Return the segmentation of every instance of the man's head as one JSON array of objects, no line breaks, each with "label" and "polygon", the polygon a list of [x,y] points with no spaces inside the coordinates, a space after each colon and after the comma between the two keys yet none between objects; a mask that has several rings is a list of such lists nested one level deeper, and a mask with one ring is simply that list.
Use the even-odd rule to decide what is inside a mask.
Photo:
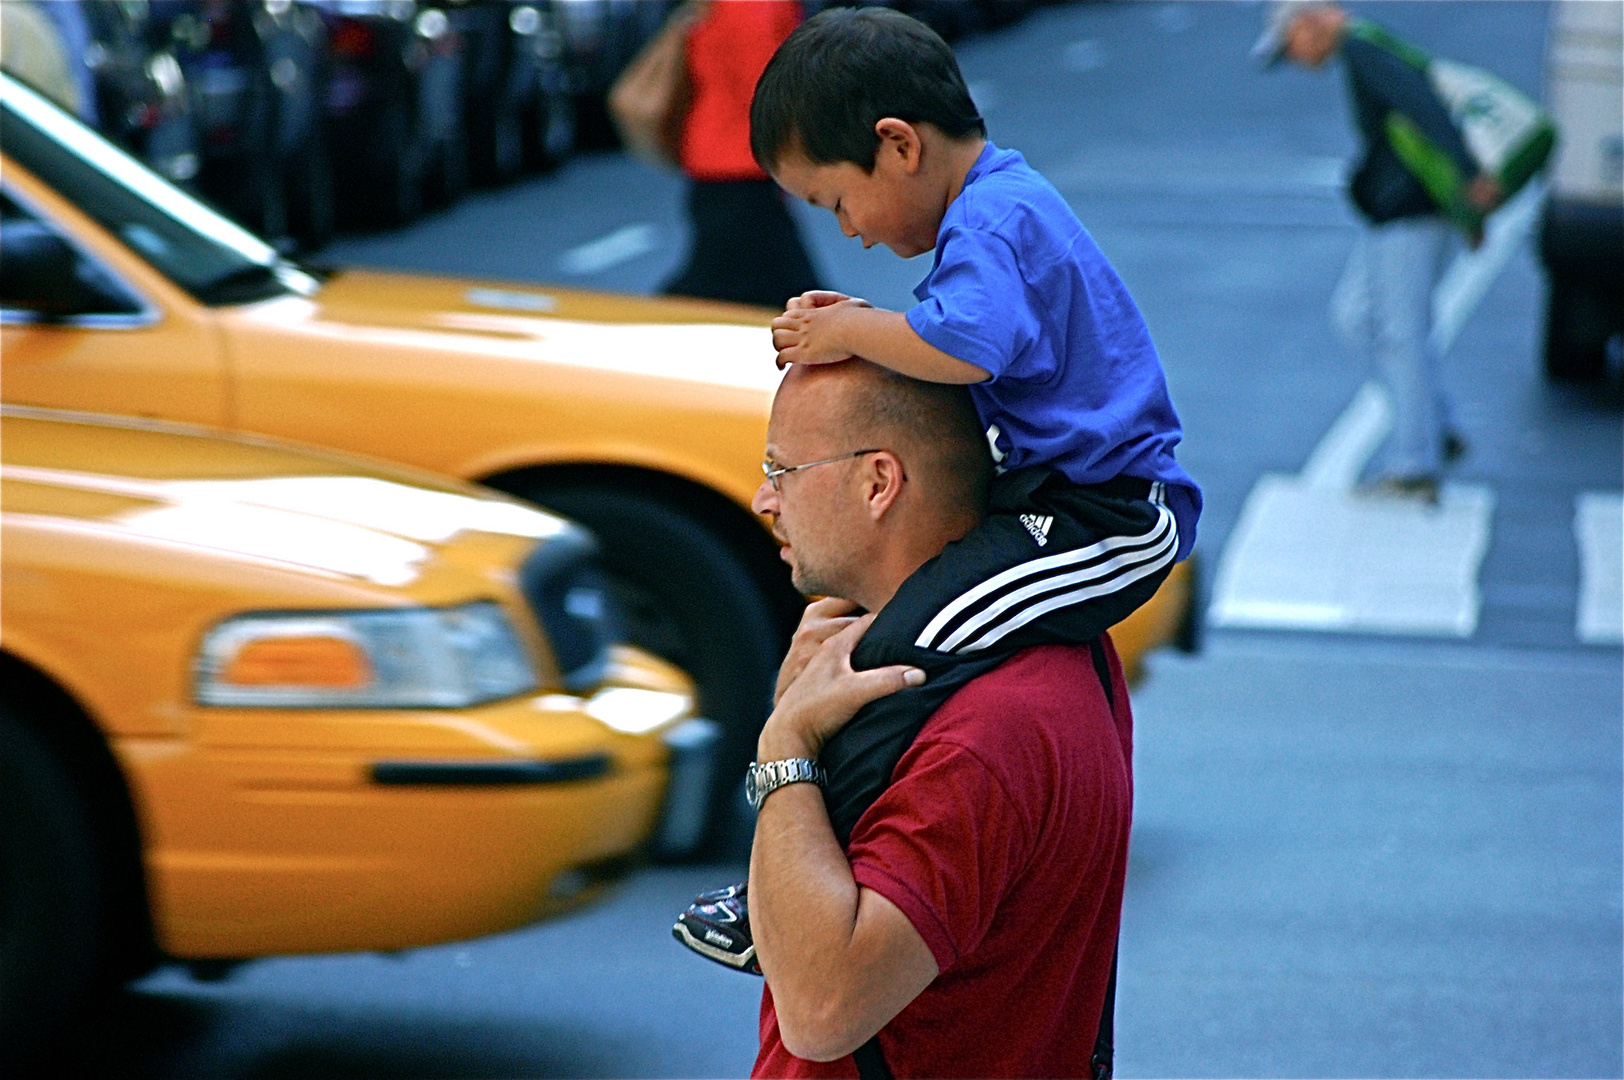
[{"label": "man's head", "polygon": [[1252,56],[1271,66],[1284,58],[1311,68],[1319,68],[1337,52],[1349,16],[1339,5],[1329,0],[1276,0],[1265,13],[1265,29],[1253,48]]},{"label": "man's head", "polygon": [[799,26],[778,49],[757,84],[751,110],[751,149],[758,163],[791,194],[833,211],[848,236],[862,236],[867,247],[879,242],[908,257],[930,249],[953,184],[940,160],[953,143],[972,143],[977,149],[986,132],[952,52],[940,36],[917,20],[885,8],[830,8]]},{"label": "man's head", "polygon": [[[795,583],[803,593],[842,596],[876,611],[916,568],[978,523],[984,514],[993,465],[965,387],[921,382],[858,359],[835,364],[790,367],[775,398],[768,432],[767,458],[774,468],[792,468],[760,486],[752,505],[757,512],[771,517]],[[825,463],[802,469],[793,467],[821,461]]]}]

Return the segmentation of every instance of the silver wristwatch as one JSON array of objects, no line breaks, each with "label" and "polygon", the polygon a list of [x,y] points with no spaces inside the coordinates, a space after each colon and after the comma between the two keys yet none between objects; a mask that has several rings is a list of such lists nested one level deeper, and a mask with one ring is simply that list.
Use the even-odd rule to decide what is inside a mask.
[{"label": "silver wristwatch", "polygon": [[753,763],[748,767],[745,785],[746,797],[753,809],[759,810],[766,796],[779,788],[792,783],[809,782],[822,786],[827,778],[824,770],[813,760],[801,758],[795,758],[760,763]]}]

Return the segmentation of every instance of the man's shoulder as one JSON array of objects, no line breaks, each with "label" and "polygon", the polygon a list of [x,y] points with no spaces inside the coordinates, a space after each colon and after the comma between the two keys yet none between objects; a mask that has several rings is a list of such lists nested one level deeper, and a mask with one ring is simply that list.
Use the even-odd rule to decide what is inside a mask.
[{"label": "man's shoulder", "polygon": [[[1088,691],[1099,682],[1088,645],[1041,645],[1020,651],[1002,664],[965,684],[935,712],[919,735],[922,740],[951,742],[974,749],[989,742],[1001,748],[1026,736],[1045,738],[1048,730],[1069,727],[1072,719],[1096,697]],[[1103,708],[1103,694],[1096,700]]]}]

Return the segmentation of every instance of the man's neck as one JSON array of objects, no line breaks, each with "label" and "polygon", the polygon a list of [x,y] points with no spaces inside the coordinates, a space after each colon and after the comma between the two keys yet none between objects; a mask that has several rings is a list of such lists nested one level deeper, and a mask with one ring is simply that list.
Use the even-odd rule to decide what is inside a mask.
[{"label": "man's neck", "polygon": [[959,540],[979,523],[980,517],[964,517],[938,523],[932,528],[911,528],[906,535],[913,543],[902,542],[902,536],[893,537],[893,543],[882,545],[862,586],[852,590],[847,597],[869,611],[877,612],[890,602],[902,585],[926,563],[940,554],[947,544]]}]

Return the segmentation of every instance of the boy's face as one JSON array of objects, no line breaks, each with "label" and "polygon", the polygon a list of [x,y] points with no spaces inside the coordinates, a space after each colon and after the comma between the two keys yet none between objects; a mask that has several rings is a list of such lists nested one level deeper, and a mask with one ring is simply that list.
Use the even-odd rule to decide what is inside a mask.
[{"label": "boy's face", "polygon": [[865,249],[881,243],[905,259],[933,249],[946,204],[945,192],[937,192],[920,171],[920,146],[914,129],[897,121],[881,121],[881,141],[872,173],[849,162],[814,164],[796,150],[779,159],[772,171],[773,178],[785,191],[811,204],[832,211],[846,236],[861,238]]}]

